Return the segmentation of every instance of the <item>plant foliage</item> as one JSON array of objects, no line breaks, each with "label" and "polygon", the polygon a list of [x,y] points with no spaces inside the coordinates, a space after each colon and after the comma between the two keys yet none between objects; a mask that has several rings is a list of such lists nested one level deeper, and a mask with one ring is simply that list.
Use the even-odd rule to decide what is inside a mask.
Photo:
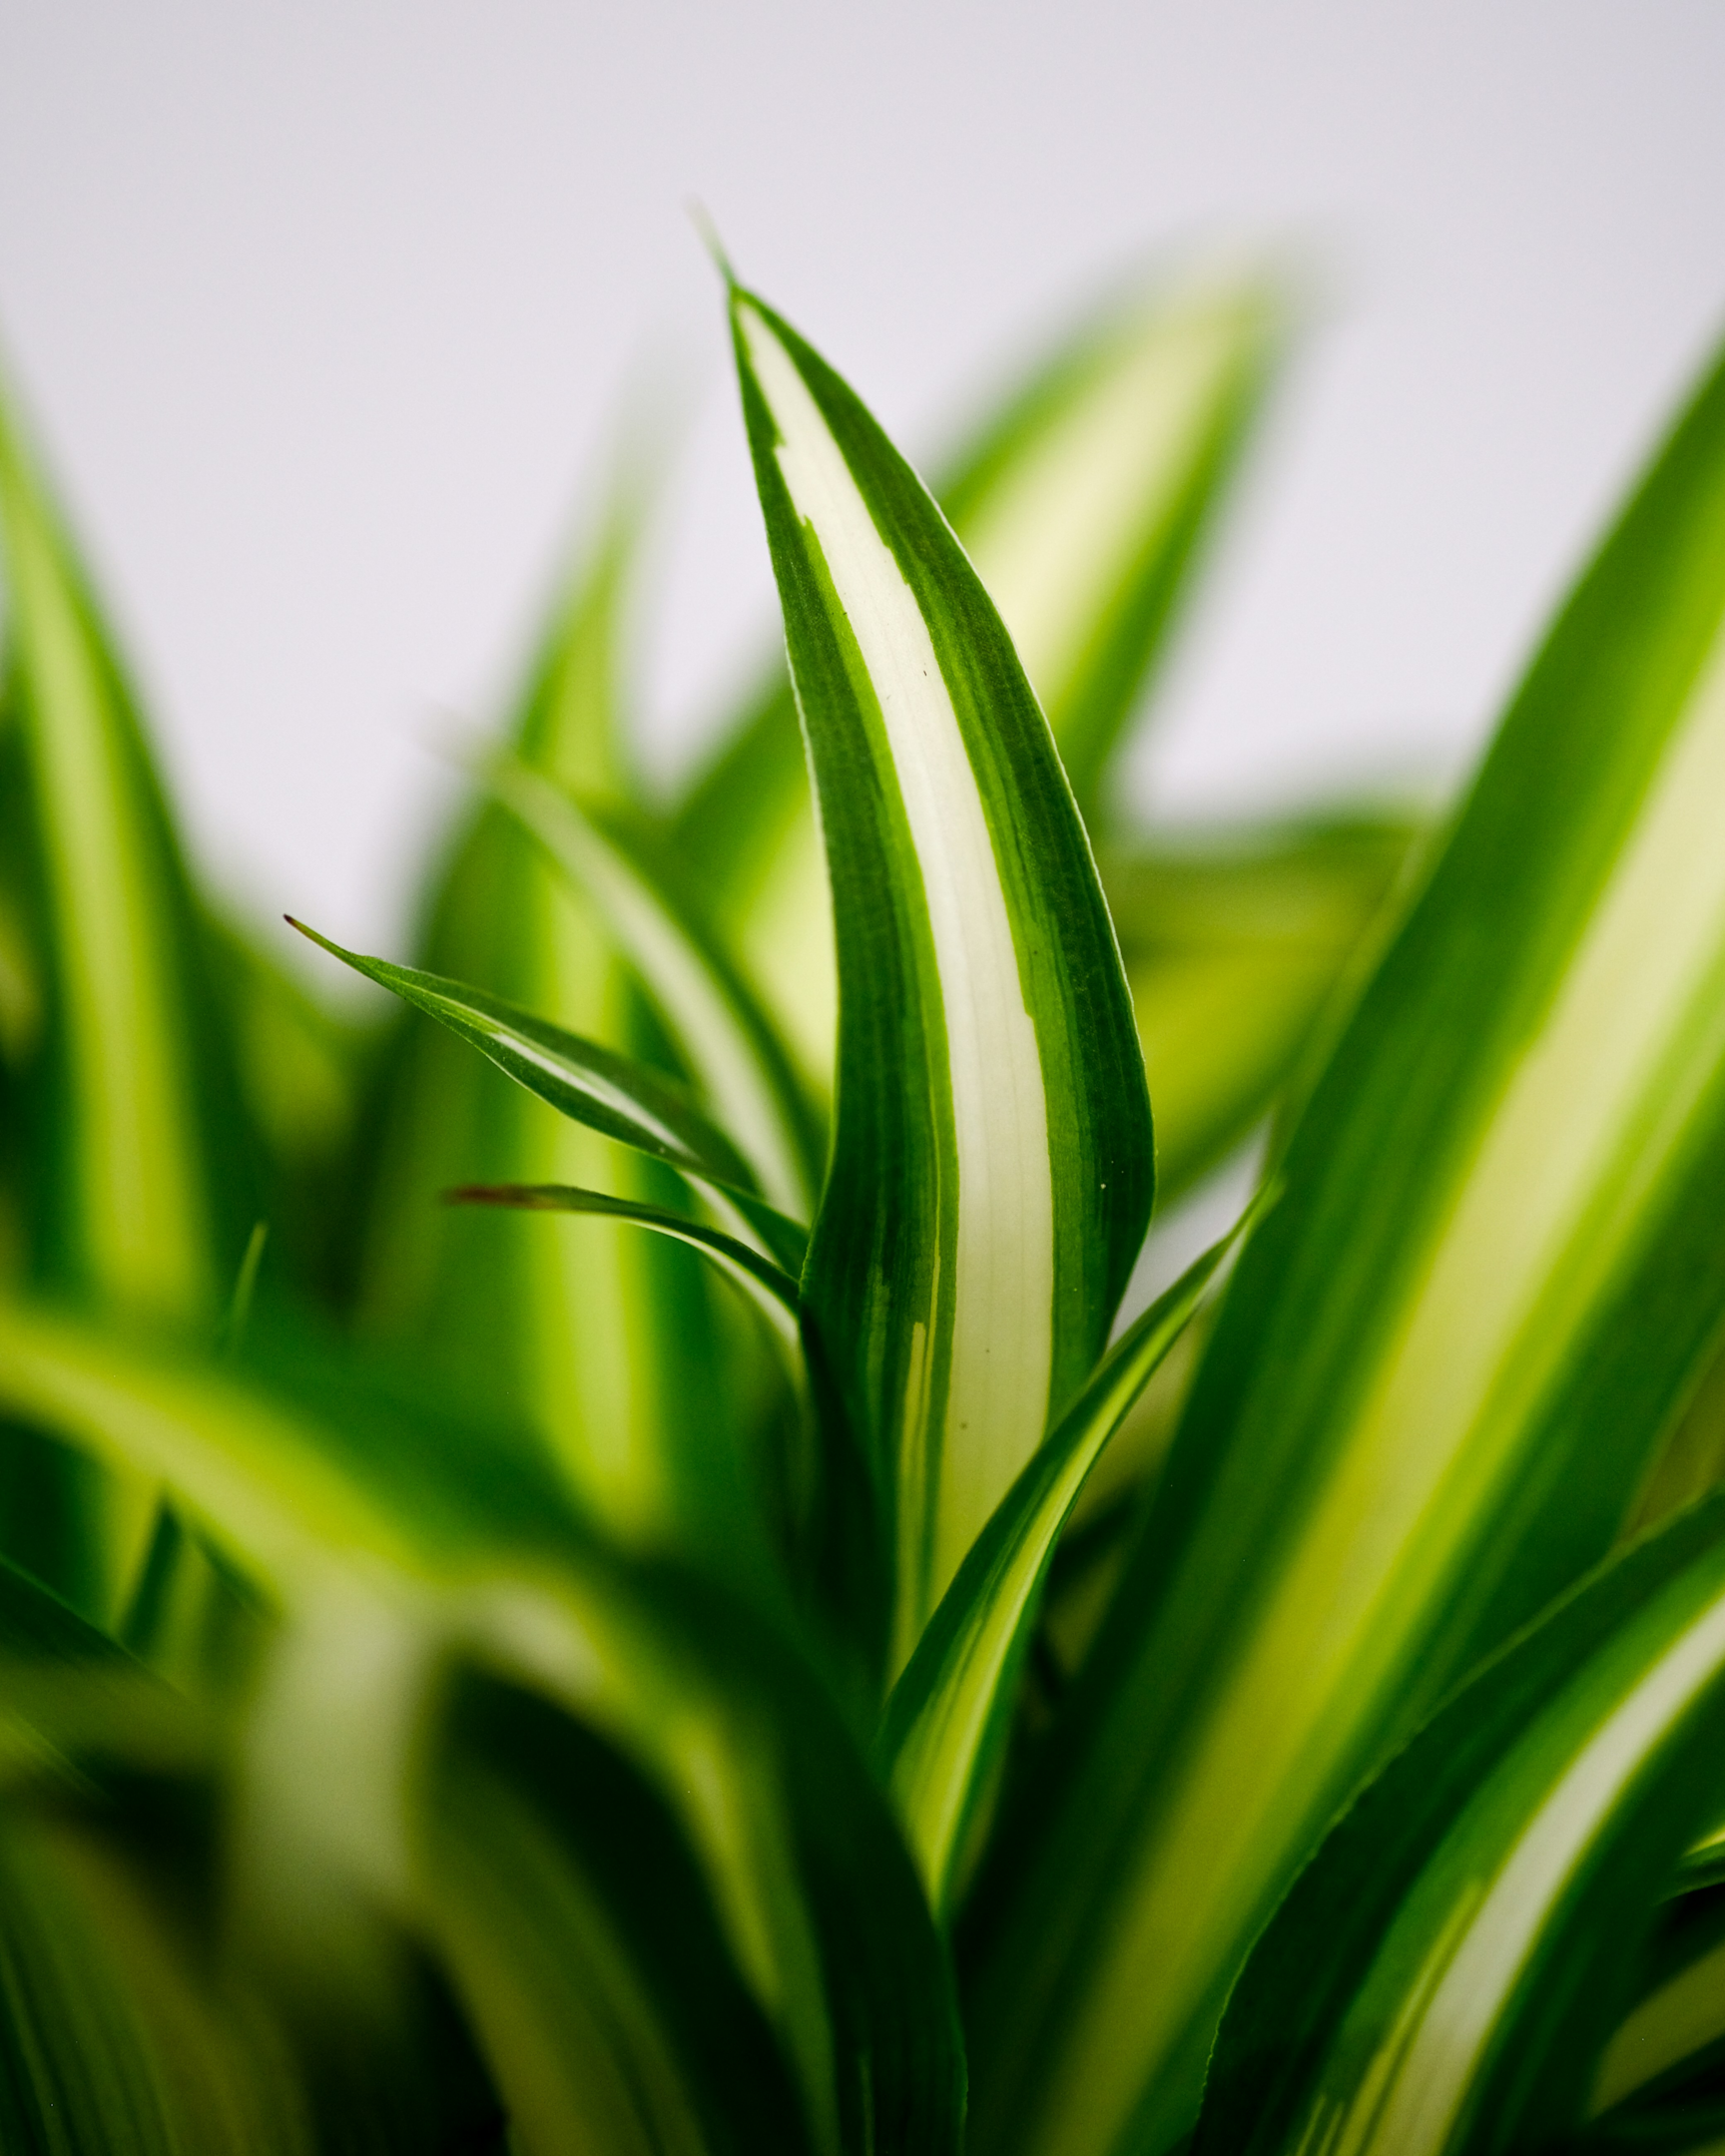
[{"label": "plant foliage", "polygon": [[[729,321],[787,651],[674,798],[632,772],[623,632],[650,502],[638,476],[617,483],[425,893],[411,964],[304,935],[388,995],[339,1018],[299,985],[287,940],[236,926],[197,884],[155,774],[138,700],[14,408],[0,412],[0,2143],[21,2150],[882,2156],[1482,2156],[1490,2150],[1708,2149],[1725,2132],[1725,370],[1705,379],[1555,619],[1464,798],[1440,820],[1352,801],[1279,825],[1173,832],[1123,810],[1115,755],[1153,677],[1285,344],[1288,302],[1269,277],[1132,286],[1081,319],[927,489],[841,375],[727,270]],[[1152,1218],[1227,1166],[1256,1192],[1221,1239],[1154,1299],[1133,1287]]]}]

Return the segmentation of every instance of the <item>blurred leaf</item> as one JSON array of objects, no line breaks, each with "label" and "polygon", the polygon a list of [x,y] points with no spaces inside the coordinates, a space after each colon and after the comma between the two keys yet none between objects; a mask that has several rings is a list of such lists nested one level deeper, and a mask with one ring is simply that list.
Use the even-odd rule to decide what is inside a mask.
[{"label": "blurred leaf", "polygon": [[110,1856],[46,1824],[0,1809],[0,2138],[7,2148],[50,2156],[110,2156],[116,2150],[177,2156],[221,2156],[240,2147],[268,2156],[309,2156],[317,2144],[288,2058],[208,1991],[169,1941],[159,1918]]},{"label": "blurred leaf", "polygon": [[[271,1278],[329,1306],[342,1300],[344,1244],[353,1227],[354,1201],[376,1133],[367,1126],[368,1097],[381,1058],[376,1032],[323,1007],[258,935],[221,913],[206,918],[206,944],[238,1064],[240,1086],[266,1168],[255,1216],[269,1222]],[[237,1247],[224,1288],[230,1288],[242,1257]]]},{"label": "blurred leaf", "polygon": [[[424,1869],[436,1923],[533,2149],[620,2148],[951,2151],[958,2147],[963,2071],[947,1973],[906,1860],[853,1747],[821,1697],[720,1599],[661,1572],[649,1584],[661,1655],[627,1708],[633,1722],[657,1717],[657,1751],[695,1801],[667,1807],[663,1775],[642,1779],[640,1740],[613,1728],[607,1746],[519,1688],[459,1681],[444,1749],[428,1776]],[[769,1859],[748,1900],[715,1888],[714,1851],[748,1841]]]},{"label": "blurred leaf", "polygon": [[240,2002],[210,1986],[158,1881],[153,1892],[120,1840],[99,1831],[115,1812],[100,1786],[144,1773],[180,1777],[209,1769],[212,1749],[204,1720],[107,1637],[14,1567],[0,1565],[0,2139],[7,2149],[107,2153],[116,2149],[217,2152],[243,2146],[268,2152],[310,2149],[308,2127],[288,2061]]},{"label": "blurred leaf", "polygon": [[1717,1892],[1690,1892],[1676,1897],[1664,1905],[1633,2004],[1612,2034],[1599,2059],[1588,2097],[1589,2126],[1575,2145],[1591,2149],[1633,2147],[1654,2150],[1699,2148],[1725,2135],[1725,1904]]},{"label": "blurred leaf", "polygon": [[976,2130],[1012,2156],[1166,2146],[1189,2125],[1216,2016],[1245,1948],[1337,1805],[1458,1677],[1609,1547],[1725,1309],[1725,873],[1708,817],[1725,787],[1725,377],[1705,383],[1536,658],[1454,830],[1312,1092],[1281,1162],[1284,1196],[1231,1282],[1143,1536],[1078,1691],[998,1841],[968,1938]]},{"label": "blurred leaf", "polygon": [[[359,1324],[370,1338],[405,1344],[473,1400],[507,1399],[528,1413],[581,1499],[631,1538],[675,1541],[723,1564],[760,1569],[765,1551],[748,1484],[754,1431],[741,1404],[761,1354],[745,1318],[735,1334],[692,1252],[596,1218],[555,1234],[506,1212],[443,1207],[439,1194],[458,1183],[564,1183],[674,1208],[681,1198],[677,1179],[527,1096],[441,1028],[415,1016],[400,1034],[373,1104],[357,1298]],[[566,1030],[640,1048],[640,1002],[603,924],[511,817],[489,802],[457,833],[426,906],[422,959],[436,974],[473,981],[518,1008],[548,1013]],[[648,494],[639,476],[624,474],[586,561],[557,603],[508,735],[518,761],[588,799],[626,791],[620,748],[624,627]]]},{"label": "blurred leaf", "polygon": [[994,1505],[1096,1362],[1148,1221],[1153,1180],[1149,1106],[1128,995],[1088,846],[1045,726],[997,615],[929,497],[849,389],[776,315],[739,290],[732,307],[748,424],[813,764],[839,922],[840,1044],[835,1148],[805,1276],[806,1336],[870,1466],[895,1578],[888,1662],[896,1670]]},{"label": "blurred leaf", "polygon": [[1253,427],[1286,338],[1291,297],[1274,276],[1257,271],[1128,286],[1077,326],[937,484],[936,495],[997,607],[1049,720],[1085,820],[1108,814],[1100,788],[1112,753],[1165,647],[1175,613]]},{"label": "blurred leaf", "polygon": [[812,2147],[799,2099],[760,2005],[741,1980],[700,1870],[658,1792],[605,1744],[534,1695],[468,1674],[439,1724],[437,1753],[425,1781],[425,1868],[437,1936],[461,1976],[467,2004],[506,2088],[517,2135],[539,2156],[560,2152],[797,2150]]},{"label": "blurred leaf", "polygon": [[1324,1026],[1335,1022],[1338,992],[1365,982],[1361,970],[1419,832],[1415,822],[1382,815],[1313,824],[1174,833],[1103,854],[1103,882],[1120,939],[1156,1110],[1159,1198],[1165,1207],[1223,1161],[1266,1114]]},{"label": "blurred leaf", "polygon": [[[540,1969],[567,1922],[567,1900],[541,1878],[548,1945],[523,1946],[508,1885],[475,1862],[466,1886],[422,1860],[413,1824],[438,1742],[437,1672],[461,1657],[535,1691],[615,1745],[650,1778],[704,1876],[730,1955],[789,2058],[819,2144],[862,2151],[876,2128],[884,2145],[945,2152],[955,2148],[963,2079],[949,1977],[907,1859],[853,1743],[817,1685],[735,1597],[669,1568],[626,1565],[558,1512],[531,1451],[515,1460],[412,1399],[395,1410],[364,1372],[332,1403],[317,1400],[318,1372],[297,1355],[270,1368],[271,1386],[36,1311],[0,1306],[0,1403],[156,1475],[285,1612],[281,1638],[247,1721],[245,1838],[255,1921],[273,1920],[308,1967],[369,1901],[417,1912],[447,1948],[458,1989],[488,1997],[487,1959],[519,1949]],[[448,1898],[466,1892],[504,1904],[453,1923]],[[512,2051],[501,2039],[492,2060],[511,2096]]]},{"label": "blurred leaf", "polygon": [[1580,2123],[1592,2061],[1632,1993],[1637,1945],[1680,1849],[1709,1801],[1725,1714],[1725,1505],[1715,1501],[1631,1552],[1480,1673],[1368,1789],[1326,1841],[1258,1944],[1228,2005],[1193,2154],[1352,2150],[1363,2156],[1447,2156],[1550,2146]]}]

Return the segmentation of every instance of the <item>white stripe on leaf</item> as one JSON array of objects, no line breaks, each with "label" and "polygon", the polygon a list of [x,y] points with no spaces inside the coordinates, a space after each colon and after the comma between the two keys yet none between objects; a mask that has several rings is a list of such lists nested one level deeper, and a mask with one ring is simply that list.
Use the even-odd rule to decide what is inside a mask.
[{"label": "white stripe on leaf", "polygon": [[1053,1207],[1045,1094],[1034,1024],[1024,1002],[1010,920],[974,774],[926,623],[893,553],[882,541],[841,452],[794,362],[762,316],[745,301],[737,308],[751,363],[780,435],[777,458],[794,506],[815,535],[875,694],[920,874],[944,1009],[958,1182],[951,1357],[925,1607],[938,1597],[975,1534],[1044,1433],[1052,1362]]},{"label": "white stripe on leaf", "polygon": [[1367,2130],[1345,2136],[1343,2150],[1382,2150],[1385,2156],[1436,2156],[1445,2146],[1477,2075],[1505,2002],[1531,1954],[1553,1907],[1627,1785],[1715,1676],[1725,1658],[1725,1597],[1705,1606],[1588,1739],[1510,1850],[1456,1945],[1381,2102],[1375,2095]]}]

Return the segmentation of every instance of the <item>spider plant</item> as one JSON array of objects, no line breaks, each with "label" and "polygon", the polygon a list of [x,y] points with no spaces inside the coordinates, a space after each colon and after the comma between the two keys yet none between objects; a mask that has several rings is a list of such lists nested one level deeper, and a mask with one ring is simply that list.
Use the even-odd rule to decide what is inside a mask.
[{"label": "spider plant", "polygon": [[[0,414],[0,544],[7,608],[0,789],[0,2140],[35,2151],[957,2152],[1009,2156],[1705,2148],[1725,2140],[1725,371],[1702,382],[1541,643],[1472,783],[1438,822],[1349,804],[1282,824],[1170,833],[1123,812],[1116,752],[1156,670],[1288,334],[1273,279],[1126,287],[1080,321],[925,487],[840,373],[727,270],[728,317],[787,648],[674,799],[632,768],[623,634],[650,504],[638,477],[617,481],[425,891],[414,949],[382,957],[303,933],[381,990],[365,1018],[331,1016],[268,939],[211,901],[179,843],[125,669],[15,411]],[[1151,1300],[1133,1287],[1152,1218],[1225,1164],[1256,1188],[1224,1236]]]}]

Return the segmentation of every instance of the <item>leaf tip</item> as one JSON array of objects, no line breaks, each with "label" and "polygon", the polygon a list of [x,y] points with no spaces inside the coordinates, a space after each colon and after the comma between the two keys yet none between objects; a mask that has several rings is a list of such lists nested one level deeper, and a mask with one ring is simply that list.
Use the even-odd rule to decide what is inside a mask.
[{"label": "leaf tip", "polygon": [[686,209],[698,235],[723,278],[729,295],[734,300],[742,289],[711,214],[699,199],[692,196],[686,200]]}]

